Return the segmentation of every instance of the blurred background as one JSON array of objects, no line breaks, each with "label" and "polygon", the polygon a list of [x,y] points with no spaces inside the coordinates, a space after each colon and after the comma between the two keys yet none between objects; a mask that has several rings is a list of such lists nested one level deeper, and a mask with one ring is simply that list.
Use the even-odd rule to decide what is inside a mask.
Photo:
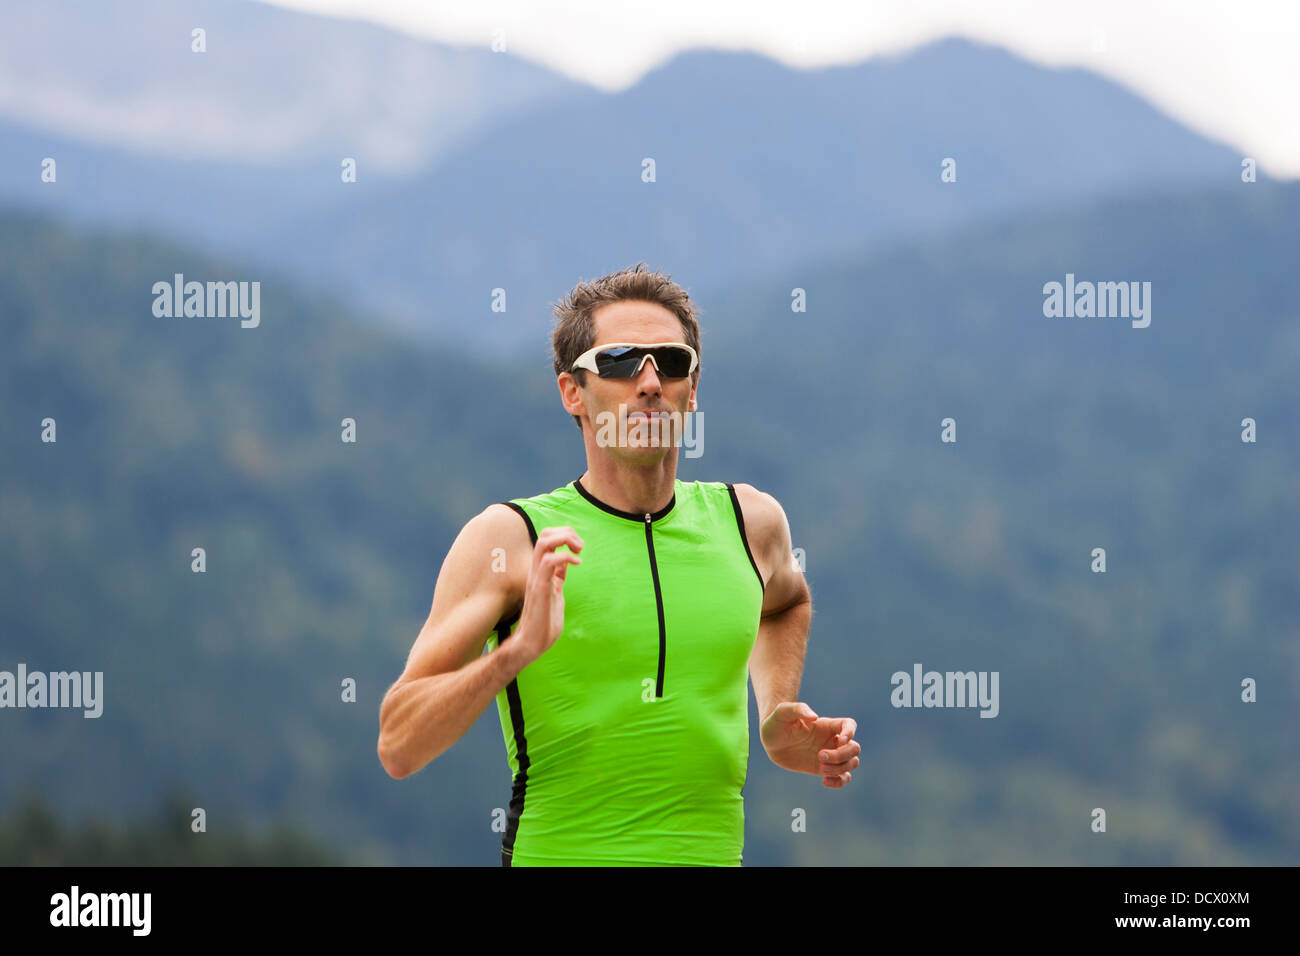
[{"label": "blurred background", "polygon": [[[7,0],[0,16],[0,669],[103,671],[103,716],[53,709],[0,710],[0,863],[305,863],[497,865],[510,775],[495,707],[449,752],[409,779],[390,780],[375,757],[379,704],[427,615],[439,566],[460,527],[490,502],[551,491],[586,469],[581,441],[558,399],[549,353],[550,305],[575,283],[644,261],[687,287],[701,309],[705,454],[680,461],[680,478],[749,482],[781,500],[804,558],[816,609],[800,696],[822,714],[856,718],[863,762],[845,791],[772,767],[761,750],[752,702],[746,865],[1294,864],[1300,860],[1300,530],[1298,85],[1281,58],[1298,25],[1286,5],[1072,4],[989,3],[945,21],[927,2],[862,23],[853,5],[813,4],[785,22],[761,4],[710,12],[557,2],[548,20],[508,3],[453,13],[404,3],[312,3]],[[1000,672],[1000,711],[892,708],[890,674],[924,668]],[[154,316],[152,285],[185,279],[261,282],[261,322]],[[1045,317],[1043,285],[1077,280],[1151,282],[1150,320]],[[193,807],[206,809],[207,833],[190,831]],[[57,420],[57,443],[41,441],[42,419]],[[958,441],[940,442],[940,421],[952,417]],[[340,441],[342,419],[356,420],[357,442]]]}]

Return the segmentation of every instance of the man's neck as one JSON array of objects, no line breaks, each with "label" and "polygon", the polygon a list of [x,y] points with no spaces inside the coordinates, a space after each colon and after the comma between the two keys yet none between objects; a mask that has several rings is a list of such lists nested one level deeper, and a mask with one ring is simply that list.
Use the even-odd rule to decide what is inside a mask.
[{"label": "man's neck", "polygon": [[613,462],[605,462],[603,466],[590,462],[588,469],[580,478],[581,484],[591,495],[612,508],[634,514],[654,514],[667,507],[674,494],[676,465],[675,455],[668,455],[661,461],[646,467],[621,467]]}]

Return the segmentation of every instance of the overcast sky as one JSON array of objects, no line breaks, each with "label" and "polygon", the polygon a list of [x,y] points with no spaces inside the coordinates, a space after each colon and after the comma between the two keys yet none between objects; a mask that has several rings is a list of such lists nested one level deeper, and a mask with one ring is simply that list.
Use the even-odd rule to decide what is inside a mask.
[{"label": "overcast sky", "polygon": [[1278,177],[1300,178],[1300,2],[1277,0],[1202,2],[1198,0],[853,0],[806,0],[796,3],[761,0],[657,0],[651,3],[603,0],[261,0],[282,7],[342,17],[362,18],[440,42],[490,46],[495,36],[503,37],[508,52],[607,90],[623,89],[680,49],[706,47],[761,52],[796,68],[855,63],[877,53],[900,51],[953,34],[1002,46],[1029,60],[1049,66],[1084,66],[1127,86],[1187,126],[1253,156],[1265,172]]}]

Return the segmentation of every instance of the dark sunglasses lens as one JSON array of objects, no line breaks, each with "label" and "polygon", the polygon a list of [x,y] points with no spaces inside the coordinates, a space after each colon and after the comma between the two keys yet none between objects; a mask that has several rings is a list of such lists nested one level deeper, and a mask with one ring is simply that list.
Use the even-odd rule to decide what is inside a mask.
[{"label": "dark sunglasses lens", "polygon": [[689,374],[691,363],[691,357],[689,352],[681,348],[666,347],[650,350],[626,347],[616,347],[597,353],[596,364],[601,378],[628,378],[636,375],[640,369],[643,357],[648,351],[652,352],[660,374],[670,378],[682,378]]},{"label": "dark sunglasses lens", "polygon": [[682,378],[688,376],[691,365],[691,357],[689,352],[681,348],[664,347],[654,350],[655,360],[662,375],[671,378]]},{"label": "dark sunglasses lens", "polygon": [[636,374],[645,350],[620,347],[602,351],[596,354],[596,365],[601,378],[627,378]]}]

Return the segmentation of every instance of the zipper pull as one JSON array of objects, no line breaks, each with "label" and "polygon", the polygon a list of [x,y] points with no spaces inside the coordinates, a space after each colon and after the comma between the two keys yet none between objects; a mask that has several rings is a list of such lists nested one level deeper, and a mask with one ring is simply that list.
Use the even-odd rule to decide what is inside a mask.
[{"label": "zipper pull", "polygon": [[647,524],[651,524],[652,520],[652,517],[650,513],[645,513],[645,519]]}]

